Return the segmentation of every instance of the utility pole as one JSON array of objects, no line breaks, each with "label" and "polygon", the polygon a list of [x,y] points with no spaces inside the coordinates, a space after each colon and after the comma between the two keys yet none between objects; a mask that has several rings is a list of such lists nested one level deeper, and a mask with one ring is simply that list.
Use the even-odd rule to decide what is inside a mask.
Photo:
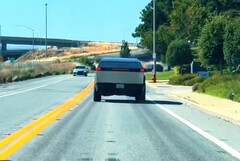
[{"label": "utility pole", "polygon": [[47,58],[47,2],[45,5],[45,19],[46,31],[45,44],[45,58]]},{"label": "utility pole", "polygon": [[152,79],[153,83],[156,83],[156,41],[155,43],[156,39],[155,35],[156,29],[156,24],[155,26],[156,22],[156,0],[153,0],[153,75]]}]

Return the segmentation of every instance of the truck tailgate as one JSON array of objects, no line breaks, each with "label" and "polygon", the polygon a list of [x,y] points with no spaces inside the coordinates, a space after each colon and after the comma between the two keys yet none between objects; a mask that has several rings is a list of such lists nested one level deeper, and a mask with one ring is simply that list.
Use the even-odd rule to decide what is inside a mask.
[{"label": "truck tailgate", "polygon": [[143,84],[144,78],[144,74],[140,72],[125,72],[107,71],[101,71],[96,74],[96,82],[101,83],[114,83],[131,84]]}]

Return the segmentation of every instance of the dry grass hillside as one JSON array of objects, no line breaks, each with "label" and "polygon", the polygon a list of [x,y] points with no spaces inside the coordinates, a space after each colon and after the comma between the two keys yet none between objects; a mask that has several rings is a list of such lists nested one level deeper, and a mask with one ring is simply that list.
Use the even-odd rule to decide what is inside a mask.
[{"label": "dry grass hillside", "polygon": [[[17,62],[24,62],[29,60],[33,60],[48,61],[53,61],[58,60],[62,61],[67,60],[73,57],[77,57],[90,56],[105,54],[119,52],[122,44],[120,44],[114,43],[116,44],[110,43],[88,43],[87,45],[76,48],[64,48],[60,49],[52,48],[48,49],[47,58],[46,60],[45,57],[45,50],[37,51],[33,52],[29,52],[25,55],[17,60],[19,61]],[[135,47],[130,46],[131,51],[132,50],[134,50],[137,48]]]}]

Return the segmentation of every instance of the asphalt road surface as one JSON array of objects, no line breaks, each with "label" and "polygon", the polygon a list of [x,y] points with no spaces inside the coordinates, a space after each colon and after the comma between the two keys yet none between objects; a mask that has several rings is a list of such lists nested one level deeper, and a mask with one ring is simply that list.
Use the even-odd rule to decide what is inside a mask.
[{"label": "asphalt road surface", "polygon": [[[103,97],[103,101],[96,103],[92,101],[93,92],[90,93],[72,109],[48,127],[26,144],[8,159],[15,161],[51,161],[55,160],[64,161],[168,161],[216,161],[234,161],[238,159],[230,154],[231,150],[240,151],[240,127],[201,112],[193,108],[187,107],[179,102],[168,97],[167,92],[177,90],[185,90],[185,89],[165,87],[162,91],[155,91],[151,89],[147,89],[148,100],[144,103],[136,103],[132,97],[119,96]],[[92,76],[86,77],[82,76],[76,77],[69,75],[59,76],[42,78],[0,86],[0,139],[6,137],[37,118],[43,115],[50,110],[62,104],[84,89],[93,80]],[[210,141],[209,136],[202,136],[206,133],[232,148],[228,152],[215,140]],[[193,129],[192,124],[201,130]],[[186,120],[181,123],[181,119]]]}]

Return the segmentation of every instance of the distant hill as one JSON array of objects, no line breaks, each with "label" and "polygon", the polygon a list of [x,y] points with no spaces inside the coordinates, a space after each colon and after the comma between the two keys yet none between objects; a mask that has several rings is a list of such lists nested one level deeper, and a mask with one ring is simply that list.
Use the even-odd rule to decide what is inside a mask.
[{"label": "distant hill", "polygon": [[[111,53],[120,52],[121,46],[123,44],[117,43],[95,43],[91,42],[86,45],[78,47],[79,48],[63,48],[59,49],[55,48],[49,48],[48,51],[47,55],[47,59],[45,59],[45,50],[35,51],[33,52],[31,51],[26,54],[17,60],[19,62],[31,60],[40,60],[53,61],[58,59],[62,61],[62,60],[66,60],[71,58],[72,57],[76,57],[91,56],[104,54]],[[130,46],[131,51],[132,50],[136,50],[138,48],[134,46]]]}]

